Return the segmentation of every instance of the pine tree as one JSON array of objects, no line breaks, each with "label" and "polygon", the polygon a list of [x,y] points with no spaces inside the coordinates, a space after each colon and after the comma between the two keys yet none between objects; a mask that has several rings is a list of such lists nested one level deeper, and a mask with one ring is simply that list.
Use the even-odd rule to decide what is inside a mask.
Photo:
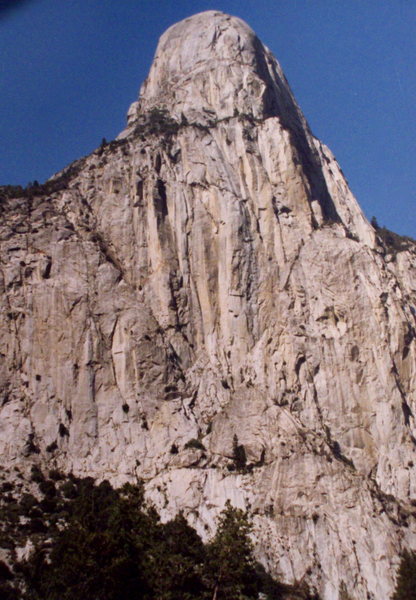
[{"label": "pine tree", "polygon": [[239,444],[238,438],[236,434],[234,434],[233,439],[233,457],[234,463],[236,470],[241,472],[245,472],[247,460],[244,445]]},{"label": "pine tree", "polygon": [[[258,600],[260,591],[267,600],[281,600],[288,587],[278,583],[254,560],[252,543],[250,539],[251,526],[245,512],[234,507],[228,502],[219,519],[218,529],[212,541],[205,545],[181,513],[168,523],[161,523],[155,508],[145,503],[143,485],[126,485],[116,490],[106,481],[97,485],[92,478],[79,479],[71,476],[59,483],[46,480],[40,470],[36,475],[39,491],[46,496],[39,503],[39,508],[48,496],[53,494],[54,507],[41,518],[36,517],[42,527],[42,533],[37,550],[29,560],[18,563],[18,579],[26,587],[23,600]],[[21,597],[8,567],[0,564],[0,600],[16,600]],[[31,501],[25,500],[24,512],[27,518],[37,501],[34,495]],[[47,534],[48,544],[43,544]]]},{"label": "pine tree", "polygon": [[257,598],[258,579],[255,569],[255,561],[253,555],[253,546],[250,538],[251,526],[245,512],[240,509],[233,508],[228,500],[226,506],[220,517],[218,528],[215,536],[207,549],[207,567],[206,577],[212,600],[245,600]]},{"label": "pine tree", "polygon": [[203,542],[194,529],[190,526],[180,512],[174,519],[162,525],[159,531],[158,539],[154,540],[151,555],[153,567],[150,579],[154,597],[160,600],[193,600],[205,598],[206,589],[202,580],[203,566],[205,562],[205,550]]},{"label": "pine tree", "polygon": [[414,552],[405,550],[402,556],[398,572],[395,592],[393,596],[393,600],[416,600],[416,553]]}]

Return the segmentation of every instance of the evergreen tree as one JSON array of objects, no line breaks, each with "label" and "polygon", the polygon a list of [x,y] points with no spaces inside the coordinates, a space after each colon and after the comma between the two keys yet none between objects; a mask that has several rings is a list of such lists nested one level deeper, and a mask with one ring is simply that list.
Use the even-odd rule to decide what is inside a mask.
[{"label": "evergreen tree", "polygon": [[414,552],[405,550],[402,556],[399,568],[395,592],[393,596],[393,600],[416,600],[416,553]]},{"label": "evergreen tree", "polygon": [[[39,521],[42,526],[37,542],[37,548],[29,561],[16,565],[17,582],[12,581],[14,576],[6,565],[0,566],[0,598],[15,600],[23,595],[18,593],[19,581],[26,588],[23,600],[257,600],[261,591],[267,600],[280,600],[291,587],[278,584],[255,562],[250,537],[251,527],[246,513],[227,504],[220,516],[217,532],[211,542],[205,545],[194,529],[190,527],[182,514],[162,525],[155,509],[146,505],[142,485],[135,486],[128,484],[115,491],[107,481],[96,485],[92,478],[78,479],[72,476],[58,483],[46,480],[40,471],[36,475],[39,491],[46,497],[38,502],[36,498],[26,499],[22,506],[26,518]],[[47,495],[52,497],[53,505],[47,512],[39,512]]]},{"label": "evergreen tree", "polygon": [[106,600],[132,600],[145,598],[150,589],[147,582],[144,554],[150,543],[148,539],[158,525],[157,516],[142,511],[143,495],[142,490],[128,485],[120,491],[114,490],[106,481],[95,487],[92,479],[87,478],[78,482],[77,497],[67,504],[67,508],[70,512],[69,522],[63,530],[56,533],[53,540],[52,548],[48,557],[41,553],[36,553],[27,567],[28,592],[27,598],[31,600],[77,600],[84,598]]},{"label": "evergreen tree", "polygon": [[226,506],[220,517],[218,528],[215,536],[207,548],[206,580],[211,593],[212,600],[245,600],[257,598],[259,585],[255,567],[255,561],[253,555],[253,546],[249,536],[251,529],[246,513],[240,509],[233,508],[228,500]]},{"label": "evergreen tree", "polygon": [[193,600],[205,598],[206,589],[202,579],[203,567],[206,557],[205,547],[201,539],[193,528],[189,526],[182,514],[178,514],[173,520],[163,525],[160,529],[158,538],[153,546],[152,557],[154,566],[152,579],[151,583],[155,598],[159,600]]},{"label": "evergreen tree", "polygon": [[236,470],[241,472],[245,472],[247,460],[244,445],[239,444],[238,438],[236,434],[234,434],[233,439],[233,457],[234,463]]}]

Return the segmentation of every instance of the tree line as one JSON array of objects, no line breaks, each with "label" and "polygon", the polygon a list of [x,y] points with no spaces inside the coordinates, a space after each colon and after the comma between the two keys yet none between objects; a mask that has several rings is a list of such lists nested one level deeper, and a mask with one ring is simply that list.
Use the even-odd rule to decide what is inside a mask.
[{"label": "tree line", "polygon": [[[259,600],[320,600],[304,585],[289,586],[274,580],[254,558],[250,521],[246,513],[227,503],[219,518],[216,534],[205,544],[181,513],[166,523],[162,523],[156,510],[145,501],[143,484],[127,484],[115,490],[106,480],[98,484],[91,478],[78,478],[51,471],[47,479],[37,466],[32,468],[32,481],[38,488],[38,494],[21,493],[18,503],[13,495],[13,484],[7,482],[0,485],[0,546],[9,548],[12,556],[16,553],[13,543],[22,545],[29,537],[35,549],[27,560],[16,560],[12,566],[0,560],[0,600]],[[401,559],[393,600],[416,600],[416,553],[406,550]]]}]

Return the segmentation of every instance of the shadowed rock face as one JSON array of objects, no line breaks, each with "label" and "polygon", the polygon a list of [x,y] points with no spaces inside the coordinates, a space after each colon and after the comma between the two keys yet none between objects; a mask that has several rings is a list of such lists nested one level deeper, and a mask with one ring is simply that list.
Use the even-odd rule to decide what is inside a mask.
[{"label": "shadowed rock face", "polygon": [[106,478],[117,484],[139,477],[145,478],[148,494],[165,518],[182,509],[201,533],[209,533],[227,499],[254,515],[258,556],[272,572],[288,582],[305,578],[327,600],[336,600],[343,588],[354,598],[384,600],[391,594],[399,549],[415,545],[415,351],[416,277],[414,247],[394,254],[381,245],[355,201],[331,152],[312,136],[275,59],[241,20],[210,10],[175,25],[162,36],[150,74],[129,113],[128,126],[117,141],[91,154],[23,198],[4,198],[1,205],[1,380],[0,460],[27,473],[33,462],[46,463],[78,474]]}]

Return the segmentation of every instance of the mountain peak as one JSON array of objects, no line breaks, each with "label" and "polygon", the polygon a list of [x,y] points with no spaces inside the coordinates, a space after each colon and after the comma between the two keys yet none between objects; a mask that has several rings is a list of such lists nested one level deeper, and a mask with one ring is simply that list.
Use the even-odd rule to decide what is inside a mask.
[{"label": "mountain peak", "polygon": [[139,102],[134,104],[129,114],[130,120],[134,121],[139,113],[155,106],[165,106],[173,116],[185,115],[188,119],[202,121],[205,117],[214,115],[218,118],[226,118],[241,114],[249,114],[259,119],[269,114],[277,114],[288,102],[299,113],[280,67],[268,49],[264,46],[251,28],[242,20],[217,11],[206,11],[188,18],[172,26],[161,36],[149,75],[141,88]]},{"label": "mountain peak", "polygon": [[282,69],[275,57],[243,20],[218,11],[206,11],[190,17],[171,26],[160,38],[149,74],[141,88],[139,98],[129,109],[127,128],[120,134],[119,140],[137,132],[137,125],[155,109],[162,109],[177,123],[207,127],[218,126],[234,119],[246,122],[246,127],[254,131],[253,127],[270,121],[267,128],[281,128],[289,137],[289,143],[296,155],[296,160],[301,166],[308,189],[308,204],[300,210],[302,220],[305,215],[318,225],[327,222],[339,223],[348,235],[356,236],[370,245],[374,244],[374,235],[352,196],[339,198],[339,189],[346,184],[337,164],[333,169],[340,181],[331,192],[333,176],[327,173],[332,156],[313,135],[291,91]]},{"label": "mountain peak", "polygon": [[[162,36],[151,71],[130,114],[132,122],[120,140],[100,147],[44,185],[1,195],[0,269],[0,460],[6,485],[17,482],[16,490],[31,492],[37,468],[109,480],[116,485],[143,478],[147,495],[165,521],[180,511],[206,536],[213,532],[216,518],[228,501],[252,514],[257,556],[268,570],[286,582],[305,581],[325,600],[347,597],[380,600],[391,597],[399,552],[415,545],[416,457],[416,249],[383,239],[365,219],[329,149],[312,135],[276,60],[243,21],[211,10],[176,24]],[[11,549],[15,556],[28,547],[20,531]],[[3,508],[20,498],[3,493]]]}]

